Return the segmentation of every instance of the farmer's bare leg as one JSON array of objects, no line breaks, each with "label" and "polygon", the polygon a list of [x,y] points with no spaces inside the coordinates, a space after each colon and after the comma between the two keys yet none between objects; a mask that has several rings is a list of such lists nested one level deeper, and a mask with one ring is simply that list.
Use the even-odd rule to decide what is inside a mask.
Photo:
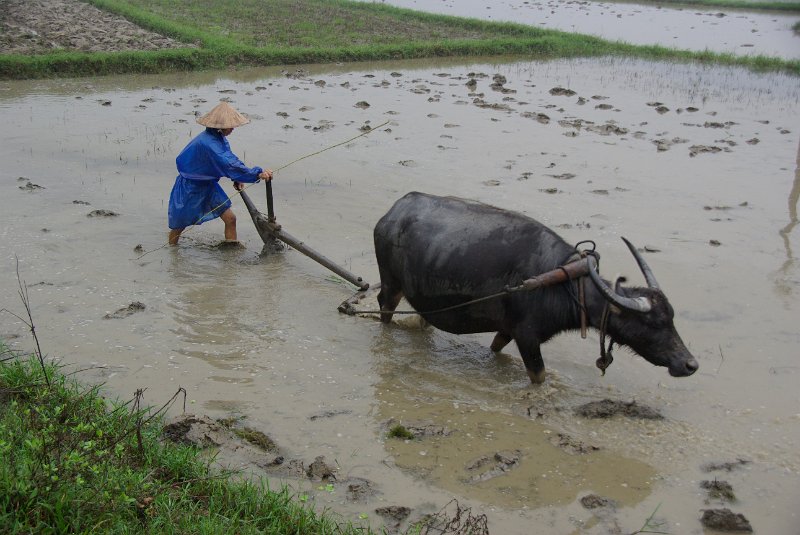
[{"label": "farmer's bare leg", "polygon": [[168,243],[171,245],[176,245],[178,244],[178,240],[184,228],[179,228],[181,229],[171,229],[168,236]]},{"label": "farmer's bare leg", "polygon": [[226,240],[237,241],[236,217],[232,210],[229,207],[220,217],[225,224],[224,235]]}]

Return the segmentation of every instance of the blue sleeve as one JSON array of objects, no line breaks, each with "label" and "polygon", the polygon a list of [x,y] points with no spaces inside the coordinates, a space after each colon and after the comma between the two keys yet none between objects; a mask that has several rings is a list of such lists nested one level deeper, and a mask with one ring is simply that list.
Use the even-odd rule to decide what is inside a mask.
[{"label": "blue sleeve", "polygon": [[219,176],[225,176],[235,181],[247,183],[253,183],[258,181],[258,175],[264,170],[260,167],[248,167],[231,151],[228,141],[223,138],[222,143],[217,143],[211,146],[211,155],[214,167],[218,170]]}]

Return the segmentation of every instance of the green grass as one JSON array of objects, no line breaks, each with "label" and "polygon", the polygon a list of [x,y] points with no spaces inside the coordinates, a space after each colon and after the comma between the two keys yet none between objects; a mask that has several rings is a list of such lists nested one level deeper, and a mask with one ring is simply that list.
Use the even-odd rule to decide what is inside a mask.
[{"label": "green grass", "polygon": [[137,410],[136,403],[107,403],[97,387],[85,388],[65,377],[55,365],[41,365],[39,360],[10,358],[0,343],[0,433],[0,531],[5,534],[108,533],[210,534],[219,533],[256,534],[363,534],[371,531],[336,521],[327,513],[319,514],[297,502],[286,488],[271,492],[265,485],[213,472],[195,449],[162,440],[159,411]]},{"label": "green grass", "polygon": [[579,34],[573,34],[511,23],[501,23],[423,13],[374,3],[361,3],[342,0],[112,0],[85,0],[101,8],[116,13],[143,27],[197,47],[171,50],[109,53],[77,53],[61,52],[38,56],[0,55],[0,79],[15,79],[125,73],[149,73],[235,67],[405,59],[429,57],[522,55],[534,59],[565,57],[627,56],[662,61],[698,62],[745,67],[750,69],[800,74],[800,61],[763,57],[740,57],[729,54],[683,51],[657,46],[636,46]]},{"label": "green grass", "polygon": [[390,429],[387,435],[388,438],[397,438],[405,440],[410,440],[415,438],[414,434],[402,425],[398,424]]}]

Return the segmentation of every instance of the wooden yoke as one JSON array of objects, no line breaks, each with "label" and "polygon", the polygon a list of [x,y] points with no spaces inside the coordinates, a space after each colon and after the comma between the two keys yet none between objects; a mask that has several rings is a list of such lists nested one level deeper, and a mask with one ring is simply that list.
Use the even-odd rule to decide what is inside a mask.
[{"label": "wooden yoke", "polygon": [[588,275],[590,270],[596,268],[596,261],[593,256],[588,256],[555,269],[525,280],[518,286],[506,288],[509,293],[521,291],[532,291],[544,287],[560,284],[569,280],[577,279]]}]

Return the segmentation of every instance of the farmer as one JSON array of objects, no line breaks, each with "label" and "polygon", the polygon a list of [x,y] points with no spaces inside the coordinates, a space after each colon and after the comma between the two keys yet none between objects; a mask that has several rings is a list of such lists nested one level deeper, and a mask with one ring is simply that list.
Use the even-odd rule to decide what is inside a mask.
[{"label": "farmer", "polygon": [[231,178],[235,190],[241,191],[244,183],[254,183],[260,180],[271,181],[273,171],[259,167],[249,168],[233,153],[226,138],[237,127],[247,124],[249,120],[226,102],[221,102],[208,113],[196,121],[207,128],[188,143],[176,159],[178,175],[170,195],[168,210],[169,245],[177,245],[181,233],[187,226],[197,225],[220,216],[225,225],[224,236],[226,241],[237,242],[236,218],[231,208],[231,201],[218,183],[221,177]]}]

